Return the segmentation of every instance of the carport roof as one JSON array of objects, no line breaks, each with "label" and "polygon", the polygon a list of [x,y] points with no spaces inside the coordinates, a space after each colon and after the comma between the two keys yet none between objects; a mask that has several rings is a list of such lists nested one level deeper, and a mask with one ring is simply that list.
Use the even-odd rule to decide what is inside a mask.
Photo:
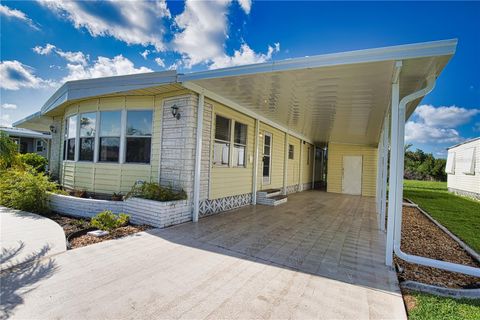
[{"label": "carport roof", "polygon": [[[402,61],[402,68],[400,74],[400,98],[420,89],[425,83],[426,78],[433,74],[437,77],[456,51],[457,39],[371,49],[329,54],[206,71],[181,74],[171,71],[67,82],[45,103],[41,110],[41,115],[55,115],[57,110],[71,102],[98,96],[117,94],[158,94],[166,90],[188,88],[275,126],[281,128],[294,135],[319,144],[330,142],[370,145],[377,145],[384,117],[390,104],[392,80],[396,61]],[[407,107],[407,114],[411,114],[420,101],[416,100]],[[21,125],[22,120],[14,124]]]}]

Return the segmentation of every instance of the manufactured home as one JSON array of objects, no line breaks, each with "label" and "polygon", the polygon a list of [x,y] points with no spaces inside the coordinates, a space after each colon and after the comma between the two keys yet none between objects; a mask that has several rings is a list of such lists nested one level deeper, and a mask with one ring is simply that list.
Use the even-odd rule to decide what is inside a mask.
[{"label": "manufactured home", "polygon": [[49,149],[51,138],[50,132],[46,131],[47,132],[41,132],[28,129],[21,128],[5,127],[0,127],[0,131],[8,135],[17,145],[19,153],[35,153],[49,159]]},{"label": "manufactured home", "polygon": [[447,174],[447,185],[450,192],[475,198],[480,200],[480,137],[478,137],[450,147],[449,146],[446,166],[445,170]]},{"label": "manufactured home", "polygon": [[[52,132],[51,171],[65,188],[81,188],[94,193],[127,192],[138,180],[155,182],[186,191],[188,199],[164,214],[176,214],[167,223],[196,222],[200,217],[247,205],[281,205],[288,201],[288,195],[318,186],[327,186],[323,191],[309,191],[311,197],[324,193],[334,193],[338,211],[350,214],[358,212],[359,219],[377,213],[378,228],[369,232],[385,231],[387,177],[389,173],[388,219],[385,245],[387,265],[392,265],[393,252],[406,261],[478,275],[478,269],[409,255],[400,250],[404,136],[405,122],[425,95],[434,89],[435,81],[456,51],[457,40],[439,41],[337,53],[183,74],[173,71],[156,72],[67,82],[55,92],[38,113],[14,124],[18,127],[29,127],[47,123]],[[135,204],[124,207],[147,219],[154,219],[146,213],[155,210],[155,205],[139,206]],[[368,200],[357,209],[347,206],[353,199]],[[306,202],[303,206],[311,212],[323,209]],[[356,222],[346,216],[342,221],[347,224]],[[386,165],[390,150],[390,163]]]}]

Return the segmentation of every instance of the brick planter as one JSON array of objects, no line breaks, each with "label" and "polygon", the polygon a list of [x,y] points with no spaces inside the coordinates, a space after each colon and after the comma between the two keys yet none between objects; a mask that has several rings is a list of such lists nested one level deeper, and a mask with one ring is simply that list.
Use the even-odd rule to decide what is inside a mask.
[{"label": "brick planter", "polygon": [[154,227],[163,228],[192,220],[192,209],[189,201],[185,200],[163,202],[143,199],[139,198],[130,198],[124,201],[112,201],[83,198],[54,194],[50,194],[49,200],[50,208],[54,211],[64,215],[80,217],[90,218],[102,211],[106,210],[110,210],[115,213],[125,213],[130,215],[130,221],[134,224],[146,224]]}]

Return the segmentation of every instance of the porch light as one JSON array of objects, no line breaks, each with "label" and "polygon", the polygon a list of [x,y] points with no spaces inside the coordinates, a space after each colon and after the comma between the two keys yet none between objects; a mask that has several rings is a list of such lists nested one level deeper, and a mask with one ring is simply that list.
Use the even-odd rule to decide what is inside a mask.
[{"label": "porch light", "polygon": [[171,110],[173,117],[177,119],[178,120],[180,119],[181,115],[178,110],[179,110],[179,108],[175,103],[173,106],[172,104]]}]

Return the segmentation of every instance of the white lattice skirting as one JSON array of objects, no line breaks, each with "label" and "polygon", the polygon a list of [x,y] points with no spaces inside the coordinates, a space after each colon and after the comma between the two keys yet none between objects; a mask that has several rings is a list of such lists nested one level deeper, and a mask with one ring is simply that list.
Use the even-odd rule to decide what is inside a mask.
[{"label": "white lattice skirting", "polygon": [[201,201],[200,206],[200,216],[205,216],[214,214],[230,210],[251,204],[252,198],[252,194],[250,193],[240,195],[232,196],[216,199],[211,199],[213,200],[208,199]]}]

